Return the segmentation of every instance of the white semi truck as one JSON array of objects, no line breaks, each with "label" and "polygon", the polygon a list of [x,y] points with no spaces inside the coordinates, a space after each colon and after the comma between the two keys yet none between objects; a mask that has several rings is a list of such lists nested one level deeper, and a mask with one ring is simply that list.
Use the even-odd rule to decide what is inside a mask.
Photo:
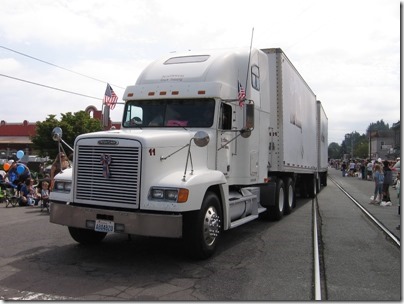
[{"label": "white semi truck", "polygon": [[[125,105],[121,129],[79,135],[74,142],[74,167],[56,176],[54,190],[51,195],[50,222],[67,226],[73,239],[82,244],[99,242],[110,232],[138,235],[185,239],[192,254],[200,258],[207,258],[214,253],[222,232],[254,220],[262,213],[272,219],[279,220],[294,209],[297,195],[314,198],[321,185],[327,185],[327,117],[320,102],[280,48],[259,50],[255,48],[178,53],[171,54],[150,64],[140,75],[135,85],[128,86],[124,94]],[[61,138],[57,131],[53,138]]]}]

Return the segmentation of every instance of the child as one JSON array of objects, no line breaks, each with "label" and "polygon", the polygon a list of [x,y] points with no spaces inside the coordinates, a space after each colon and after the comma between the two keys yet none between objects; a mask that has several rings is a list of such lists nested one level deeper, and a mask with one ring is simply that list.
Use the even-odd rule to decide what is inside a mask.
[{"label": "child", "polygon": [[42,200],[41,211],[44,208],[48,208],[49,200],[49,183],[47,181],[43,181],[42,183],[41,196]]},{"label": "child", "polygon": [[35,191],[33,187],[33,184],[34,180],[30,178],[27,178],[25,182],[21,187],[20,192],[20,196],[19,205],[22,206],[26,206],[26,205],[30,206],[34,206],[35,198]]}]

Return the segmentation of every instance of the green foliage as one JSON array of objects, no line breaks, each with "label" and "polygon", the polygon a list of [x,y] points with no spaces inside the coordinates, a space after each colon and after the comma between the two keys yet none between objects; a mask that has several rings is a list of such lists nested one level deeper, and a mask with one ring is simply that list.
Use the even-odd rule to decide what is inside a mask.
[{"label": "green foliage", "polygon": [[58,145],[52,138],[52,130],[56,127],[60,127],[63,131],[63,140],[73,148],[75,138],[81,134],[99,131],[101,131],[102,127],[100,121],[90,117],[90,115],[84,111],[80,111],[73,114],[70,112],[61,115],[61,121],[57,120],[55,115],[49,115],[45,121],[36,123],[36,136],[31,137],[34,147],[34,149],[38,151],[40,156],[49,156],[50,158],[54,158],[58,152]]},{"label": "green foliage", "polygon": [[367,128],[367,132],[374,131],[385,131],[390,129],[389,124],[385,124],[382,118],[381,120],[376,122],[377,123],[370,123],[369,127]]},{"label": "green foliage", "polygon": [[337,143],[333,142],[329,144],[328,149],[328,157],[332,159],[338,159],[342,158],[341,150],[341,146]]},{"label": "green foliage", "polygon": [[[350,157],[357,158],[367,158],[369,153],[368,149],[369,147],[369,141],[368,137],[364,134],[362,134],[362,135],[355,131],[356,132],[349,133],[345,135],[345,138],[341,146],[341,155],[340,159],[344,154],[348,154],[352,156]],[[352,154],[353,151],[353,156]]]}]

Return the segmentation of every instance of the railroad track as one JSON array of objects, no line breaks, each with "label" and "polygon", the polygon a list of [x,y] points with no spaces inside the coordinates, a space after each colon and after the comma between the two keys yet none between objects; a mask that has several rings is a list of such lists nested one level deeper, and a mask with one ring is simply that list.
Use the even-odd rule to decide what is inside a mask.
[{"label": "railroad track", "polygon": [[[323,253],[321,239],[321,218],[319,215],[319,207],[317,197],[312,199],[313,230],[312,228],[313,234],[314,272],[313,276],[314,298],[316,300],[327,300],[327,289],[325,277],[325,269],[323,257]],[[340,184],[332,176],[328,176],[328,180],[333,182],[341,192],[345,194],[354,205],[358,207],[369,220],[382,231],[386,238],[399,248],[401,248],[401,240],[395,235],[380,221],[368,210],[361,204]]]}]

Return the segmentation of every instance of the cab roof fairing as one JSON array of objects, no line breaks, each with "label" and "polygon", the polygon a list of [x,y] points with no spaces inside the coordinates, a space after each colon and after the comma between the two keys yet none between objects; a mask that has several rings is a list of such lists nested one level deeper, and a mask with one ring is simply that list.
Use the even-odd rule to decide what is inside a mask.
[{"label": "cab roof fairing", "polygon": [[[205,98],[210,97],[219,97],[223,99],[237,99],[238,89],[238,81],[245,87],[247,72],[247,67],[249,60],[249,49],[233,49],[229,50],[223,50],[195,52],[191,52],[171,54],[153,62],[141,73],[135,85],[126,88],[123,99],[127,101],[133,99],[149,99],[174,97],[170,95],[173,90],[179,92],[175,97],[186,98],[192,97],[196,97],[198,91],[205,90],[205,95],[199,97]],[[172,64],[164,64],[169,58],[192,56],[203,56],[205,55],[209,56],[207,60],[200,62],[192,62]],[[159,95],[160,91],[165,91],[167,95]],[[256,49],[252,49],[252,55],[259,51]],[[149,95],[149,92],[154,92],[154,95]]]}]

